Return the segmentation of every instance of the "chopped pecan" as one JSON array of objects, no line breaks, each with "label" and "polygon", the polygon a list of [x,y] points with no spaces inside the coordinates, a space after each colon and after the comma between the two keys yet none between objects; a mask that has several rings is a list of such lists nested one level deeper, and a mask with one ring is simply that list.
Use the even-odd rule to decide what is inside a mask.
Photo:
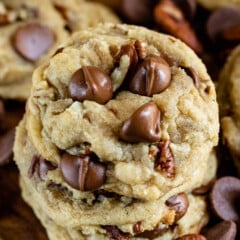
[{"label": "chopped pecan", "polygon": [[161,172],[167,176],[165,177],[172,178],[175,176],[175,161],[170,149],[169,144],[170,146],[170,142],[171,141],[167,140],[159,143],[159,151],[156,157],[155,162],[155,170]]},{"label": "chopped pecan", "polygon": [[198,39],[197,38],[193,30],[189,24],[186,20],[181,10],[175,5],[173,1],[169,0],[162,0],[156,6],[154,10],[154,17],[156,22],[163,30],[172,35],[182,40],[183,41],[199,54],[203,51],[202,45]]}]

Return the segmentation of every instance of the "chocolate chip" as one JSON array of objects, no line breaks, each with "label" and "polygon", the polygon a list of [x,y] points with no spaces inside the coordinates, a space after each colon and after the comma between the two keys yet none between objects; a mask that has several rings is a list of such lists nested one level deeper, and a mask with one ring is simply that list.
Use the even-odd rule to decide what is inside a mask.
[{"label": "chocolate chip", "polygon": [[93,66],[83,66],[83,67],[77,70],[72,76],[68,87],[69,95],[75,100],[82,101],[86,100],[90,100],[95,101],[100,104],[104,104],[105,103],[112,98],[113,90],[112,86],[112,82],[110,78],[104,71],[97,67]]},{"label": "chocolate chip", "polygon": [[43,54],[47,52],[54,43],[55,41],[55,37],[52,31],[48,27],[41,25],[37,23],[30,23],[19,27],[16,31],[13,37],[13,44],[17,52],[24,58],[29,61],[35,61],[39,59]]},{"label": "chocolate chip", "polygon": [[204,235],[207,239],[212,240],[235,240],[237,231],[236,226],[236,224],[232,221],[223,221],[219,223],[208,229],[204,232]]},{"label": "chocolate chip", "polygon": [[167,232],[169,228],[164,224],[159,225],[161,226],[154,228],[156,229],[151,230],[147,230],[141,233],[135,235],[135,237],[142,238],[150,239],[154,239],[161,236]]},{"label": "chocolate chip", "polygon": [[175,195],[169,198],[165,203],[169,208],[175,211],[175,221],[177,221],[184,216],[187,211],[189,204],[189,202],[186,194],[185,193],[182,193]]},{"label": "chocolate chip", "polygon": [[218,37],[221,32],[229,28],[233,27],[237,25],[240,25],[240,11],[237,9],[233,8],[229,8],[225,7],[226,8],[221,8],[213,12],[208,19],[207,24],[207,32],[210,39],[214,41],[218,41]]},{"label": "chocolate chip", "polygon": [[141,63],[132,79],[129,86],[129,90],[134,93],[146,96],[151,96],[154,94],[160,93],[161,92],[169,86],[171,78],[171,70],[168,64],[163,58],[155,56],[152,56],[148,57]]},{"label": "chocolate chip", "polygon": [[[187,234],[185,235],[184,235],[173,240],[207,240],[203,235],[197,234]],[[209,240],[211,240],[210,238]]]},{"label": "chocolate chip", "polygon": [[152,15],[153,9],[154,7],[157,2],[157,0],[150,0],[152,1],[146,0],[140,0],[142,1],[136,0],[123,0],[122,3],[122,12],[124,16],[128,22],[134,24],[138,24],[145,25],[150,23],[153,22],[153,13]]},{"label": "chocolate chip", "polygon": [[108,238],[110,239],[119,240],[127,240],[129,239],[131,235],[129,233],[125,233],[123,232],[115,226],[103,226],[104,229],[106,229]]},{"label": "chocolate chip", "polygon": [[195,16],[197,5],[195,0],[174,0],[175,4],[179,7],[184,14],[186,18],[186,19],[190,20]]},{"label": "chocolate chip", "polygon": [[169,145],[170,145],[170,141],[168,140],[167,140],[159,143],[158,148],[158,153],[156,154],[155,163],[155,170],[160,172],[164,174],[169,178],[173,178],[175,175],[175,160],[171,152]]},{"label": "chocolate chip", "polygon": [[57,165],[51,162],[46,160],[41,156],[34,155],[32,159],[31,165],[30,166],[28,170],[28,176],[31,177],[35,174],[33,173],[37,173],[37,175],[42,181],[46,180],[48,171],[55,170],[57,167]]},{"label": "chocolate chip", "polygon": [[128,119],[124,122],[122,127],[120,130],[120,138],[128,142],[142,142],[140,141],[147,142],[154,142],[159,141],[161,136],[160,121],[160,112],[156,104],[152,102],[150,102],[143,105],[134,112],[129,119]]},{"label": "chocolate chip", "polygon": [[93,190],[99,188],[104,184],[106,176],[106,170],[105,166],[101,163],[99,161],[98,157],[94,154],[75,156],[65,153],[62,157],[60,163],[60,168],[63,176],[66,182],[71,186],[76,189],[78,189],[81,191],[88,191]]},{"label": "chocolate chip", "polygon": [[198,76],[195,70],[196,69],[194,69],[191,67],[184,67],[185,70],[188,76],[189,75],[193,80],[194,84],[196,88],[199,88],[200,84],[200,81]]},{"label": "chocolate chip", "polygon": [[210,194],[210,199],[213,210],[216,215],[220,218],[224,220],[229,220],[236,221],[240,219],[240,207],[239,203],[240,199],[240,179],[234,177],[228,176],[227,177],[223,177],[219,179],[216,181]]},{"label": "chocolate chip", "polygon": [[13,150],[13,146],[15,134],[15,128],[14,128],[10,130],[5,134],[1,137],[0,146],[0,154],[1,152],[0,159],[0,166],[3,165],[7,164],[12,158]]}]

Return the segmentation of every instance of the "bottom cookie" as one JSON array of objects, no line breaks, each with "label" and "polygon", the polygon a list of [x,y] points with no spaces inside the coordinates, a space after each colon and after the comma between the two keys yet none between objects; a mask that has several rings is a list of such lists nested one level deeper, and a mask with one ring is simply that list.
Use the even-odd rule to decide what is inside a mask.
[{"label": "bottom cookie", "polygon": [[56,240],[60,239],[69,240],[75,240],[108,239],[152,239],[171,240],[183,235],[191,233],[198,233],[201,229],[208,221],[207,206],[205,201],[205,197],[201,196],[196,196],[192,194],[188,194],[189,205],[188,210],[184,216],[175,224],[168,228],[163,225],[157,229],[150,231],[145,231],[144,233],[136,234],[135,236],[131,236],[127,234],[120,231],[117,227],[111,226],[83,226],[77,229],[69,228],[66,226],[61,226],[56,224],[52,219],[48,217],[46,212],[39,203],[39,199],[36,198],[37,195],[32,193],[35,190],[28,186],[25,182],[23,178],[21,178],[20,183],[22,190],[22,194],[24,199],[33,209],[35,213],[42,223],[45,228],[48,234],[50,240]]}]

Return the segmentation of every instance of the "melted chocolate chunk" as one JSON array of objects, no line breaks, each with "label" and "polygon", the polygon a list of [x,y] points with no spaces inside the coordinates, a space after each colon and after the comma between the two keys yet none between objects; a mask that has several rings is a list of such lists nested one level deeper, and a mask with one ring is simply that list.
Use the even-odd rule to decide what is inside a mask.
[{"label": "melted chocolate chunk", "polygon": [[156,104],[152,102],[150,102],[143,105],[134,112],[129,119],[128,119],[124,122],[122,127],[120,130],[120,138],[128,142],[153,142],[159,141],[161,136],[160,121],[160,112]]},{"label": "melted chocolate chunk", "polygon": [[215,214],[220,218],[224,220],[240,221],[240,207],[239,203],[240,199],[240,179],[239,179],[235,177],[226,176],[228,177],[223,177],[218,179],[215,183],[210,194],[210,199],[211,205]]},{"label": "melted chocolate chunk", "polygon": [[160,142],[158,146],[159,150],[158,154],[156,155],[155,164],[155,170],[161,172],[167,176],[169,178],[173,178],[175,175],[175,161],[170,149],[169,144],[170,146],[170,142],[171,141],[168,140]]},{"label": "melted chocolate chunk", "polygon": [[107,237],[108,235],[109,239],[120,240],[127,240],[129,239],[131,235],[129,233],[125,233],[123,232],[115,226],[103,226],[104,230],[105,228],[107,232]]},{"label": "melted chocolate chunk", "polygon": [[57,166],[56,164],[46,160],[41,156],[34,155],[32,159],[31,165],[30,166],[28,172],[29,177],[31,177],[36,173],[39,178],[43,181],[46,180],[48,171],[54,170],[58,167]]},{"label": "melted chocolate chunk", "polygon": [[207,239],[212,240],[234,240],[236,239],[237,229],[236,224],[232,221],[223,221],[219,223],[208,229],[204,232],[204,235]]},{"label": "melted chocolate chunk", "polygon": [[95,101],[100,104],[104,104],[105,103],[112,98],[113,91],[112,86],[112,82],[110,78],[104,71],[97,67],[93,66],[85,66],[79,69],[73,74],[68,87],[69,93],[70,96],[75,100],[82,101],[86,100],[90,100]]},{"label": "melted chocolate chunk", "polygon": [[186,194],[184,193],[180,193],[180,194],[172,196],[172,197],[168,199],[165,203],[169,208],[174,210],[175,212],[175,222],[177,221],[184,216],[187,211],[187,210],[189,206],[189,202]]},{"label": "melted chocolate chunk", "polygon": [[146,96],[151,96],[155,94],[159,93],[166,89],[169,85],[171,80],[171,71],[170,67],[166,61],[163,58],[155,56],[150,56],[144,59],[144,60],[139,66],[135,74],[131,80],[129,87],[129,89],[131,92]]},{"label": "melted chocolate chunk", "polygon": [[159,226],[152,230],[147,230],[143,232],[136,234],[135,237],[150,239],[154,239],[161,236],[166,233],[169,229],[165,224],[163,224]]},{"label": "melted chocolate chunk", "polygon": [[[197,234],[187,234],[185,235],[184,235],[173,240],[207,240],[203,235]],[[209,240],[211,240],[210,238]]]},{"label": "melted chocolate chunk", "polygon": [[98,157],[93,153],[86,155],[75,156],[65,153],[62,157],[60,163],[60,168],[63,176],[65,180],[68,184],[74,188],[78,189],[81,191],[87,191],[94,190],[99,188],[104,184],[106,176],[106,170],[105,166],[101,163],[99,161]]},{"label": "melted chocolate chunk", "polygon": [[200,81],[198,76],[195,70],[191,67],[185,67],[184,70],[186,71],[187,75],[189,75],[193,80],[194,84],[196,88],[199,88],[200,84]]},{"label": "melted chocolate chunk", "polygon": [[39,59],[42,55],[46,53],[54,43],[55,41],[55,37],[53,32],[47,27],[37,23],[30,23],[19,27],[14,34],[13,39],[13,45],[18,53],[24,58],[29,61],[33,62]]}]

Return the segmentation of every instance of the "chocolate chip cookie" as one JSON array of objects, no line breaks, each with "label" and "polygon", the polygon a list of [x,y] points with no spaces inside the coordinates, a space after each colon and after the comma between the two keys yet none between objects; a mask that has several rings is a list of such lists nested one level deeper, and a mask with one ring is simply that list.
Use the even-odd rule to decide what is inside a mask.
[{"label": "chocolate chip cookie", "polygon": [[222,133],[224,141],[227,146],[230,150],[234,161],[240,173],[240,137],[239,139],[240,126],[239,122],[240,118],[240,113],[239,106],[240,102],[239,93],[240,87],[239,83],[240,75],[239,67],[240,61],[240,46],[237,46],[232,52],[227,61],[221,73],[218,85],[218,98],[220,110],[221,122]]},{"label": "chocolate chip cookie", "polygon": [[210,0],[212,1],[204,0],[198,0],[196,1],[204,7],[208,9],[214,9],[222,7],[235,7],[240,8],[240,0]]},{"label": "chocolate chip cookie", "polygon": [[[34,190],[32,199],[40,199],[38,204],[44,207],[46,216],[52,219],[56,225],[74,229],[81,229],[84,235],[92,235],[92,228],[97,228],[105,237],[114,232],[132,236],[156,229],[165,224],[168,229],[179,221],[187,211],[188,193],[203,184],[209,167],[208,158],[211,150],[218,142],[218,110],[214,86],[201,61],[184,43],[170,36],[161,34],[141,27],[126,25],[105,24],[93,29],[88,29],[74,34],[51,59],[34,71],[31,94],[27,104],[27,112],[24,120],[18,129],[14,148],[16,161],[18,165],[24,182]],[[184,212],[175,207],[175,201],[180,202]],[[140,224],[139,230],[133,230]]]},{"label": "chocolate chip cookie", "polygon": [[76,2],[71,0],[65,2],[56,0],[19,0],[5,0],[0,2],[0,34],[1,38],[0,43],[0,97],[25,100],[29,95],[31,84],[31,78],[34,68],[55,52],[58,45],[68,37],[71,33],[97,24],[103,22],[119,22],[119,20],[110,10],[99,4],[86,3],[83,1]]}]

